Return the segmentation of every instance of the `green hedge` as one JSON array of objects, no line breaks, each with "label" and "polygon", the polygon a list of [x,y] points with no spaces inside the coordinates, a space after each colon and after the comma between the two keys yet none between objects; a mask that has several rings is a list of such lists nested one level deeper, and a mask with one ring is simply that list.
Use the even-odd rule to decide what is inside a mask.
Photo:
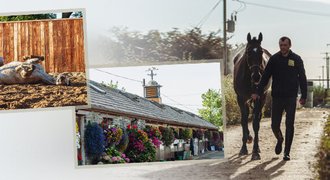
[{"label": "green hedge", "polygon": [[[234,90],[233,83],[233,79],[232,75],[228,75],[224,77],[224,88],[223,86],[226,103],[226,121],[227,125],[231,125],[240,124],[240,118],[241,118],[240,114],[240,110],[237,101],[237,96]],[[267,94],[266,100],[265,104],[263,108],[263,117],[270,117],[271,115],[271,91],[269,90]],[[250,108],[250,116],[252,112]],[[253,118],[249,118],[250,121]]]},{"label": "green hedge", "polygon": [[223,83],[224,87],[221,87],[225,90],[223,92],[225,97],[226,107],[226,121],[227,125],[239,124],[240,122],[240,111],[239,107],[237,103],[237,98],[236,94],[234,90],[233,83],[233,79],[232,75],[228,75],[223,78]]}]

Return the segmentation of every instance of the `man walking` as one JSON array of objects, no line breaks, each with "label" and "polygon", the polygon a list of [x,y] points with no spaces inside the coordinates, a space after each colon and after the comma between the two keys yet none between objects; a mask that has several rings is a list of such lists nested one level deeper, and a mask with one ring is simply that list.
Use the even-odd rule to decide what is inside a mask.
[{"label": "man walking", "polygon": [[287,37],[281,37],[279,41],[280,51],[273,55],[269,60],[265,69],[265,71],[258,85],[256,94],[252,94],[252,99],[255,100],[259,98],[268,82],[271,76],[272,78],[272,116],[271,118],[272,122],[271,126],[274,134],[277,140],[277,143],[275,149],[275,154],[280,154],[282,151],[283,136],[280,128],[283,111],[287,112],[286,113],[286,122],[285,120],[286,128],[285,137],[284,160],[290,160],[290,151],[293,138],[294,134],[294,125],[296,106],[296,100],[298,92],[298,86],[300,86],[301,92],[301,97],[299,101],[300,104],[304,105],[306,100],[307,94],[307,83],[304,66],[301,57],[290,50],[291,46],[291,40]]}]

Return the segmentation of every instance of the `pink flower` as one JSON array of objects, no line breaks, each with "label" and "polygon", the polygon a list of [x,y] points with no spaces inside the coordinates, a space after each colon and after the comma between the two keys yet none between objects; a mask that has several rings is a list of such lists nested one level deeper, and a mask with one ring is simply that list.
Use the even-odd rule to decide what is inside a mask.
[{"label": "pink flower", "polygon": [[126,163],[127,162],[130,162],[130,159],[129,158],[125,158]]},{"label": "pink flower", "polygon": [[113,162],[117,161],[117,158],[116,157],[112,157],[111,159]]},{"label": "pink flower", "polygon": [[120,155],[124,158],[126,158],[126,155],[124,154]]}]

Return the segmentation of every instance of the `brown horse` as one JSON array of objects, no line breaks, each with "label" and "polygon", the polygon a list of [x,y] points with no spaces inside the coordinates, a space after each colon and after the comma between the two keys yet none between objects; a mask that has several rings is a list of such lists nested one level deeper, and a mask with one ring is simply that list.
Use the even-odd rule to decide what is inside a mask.
[{"label": "brown horse", "polygon": [[[247,43],[245,51],[242,55],[237,55],[234,59],[234,89],[237,95],[237,101],[240,108],[241,116],[241,124],[243,131],[243,136],[242,138],[243,144],[239,153],[240,156],[249,154],[245,143],[251,143],[253,139],[249,132],[248,125],[249,107],[249,103],[251,99],[251,94],[256,92],[256,87],[260,80],[265,68],[267,61],[271,55],[269,52],[261,47],[262,35],[260,32],[257,40],[255,36],[252,40],[249,32],[247,38]],[[259,138],[258,134],[260,126],[261,115],[261,111],[264,104],[265,103],[266,91],[269,87],[269,83],[265,89],[264,94],[254,103],[253,116],[253,128],[255,136],[252,154],[252,160],[260,160],[260,149],[258,144]]]}]

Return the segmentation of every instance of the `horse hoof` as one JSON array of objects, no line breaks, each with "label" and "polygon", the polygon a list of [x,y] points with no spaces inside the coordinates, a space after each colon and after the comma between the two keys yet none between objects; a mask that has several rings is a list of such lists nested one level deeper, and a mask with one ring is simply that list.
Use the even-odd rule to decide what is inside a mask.
[{"label": "horse hoof", "polygon": [[252,153],[251,161],[252,160],[260,160],[261,158],[259,153]]},{"label": "horse hoof", "polygon": [[244,148],[242,147],[239,153],[239,156],[248,155],[248,151],[246,147]]},{"label": "horse hoof", "polygon": [[260,148],[258,147],[253,147],[253,149],[252,153],[261,153]]},{"label": "horse hoof", "polygon": [[247,140],[247,143],[250,144],[252,143],[253,139],[253,138],[250,134]]}]

